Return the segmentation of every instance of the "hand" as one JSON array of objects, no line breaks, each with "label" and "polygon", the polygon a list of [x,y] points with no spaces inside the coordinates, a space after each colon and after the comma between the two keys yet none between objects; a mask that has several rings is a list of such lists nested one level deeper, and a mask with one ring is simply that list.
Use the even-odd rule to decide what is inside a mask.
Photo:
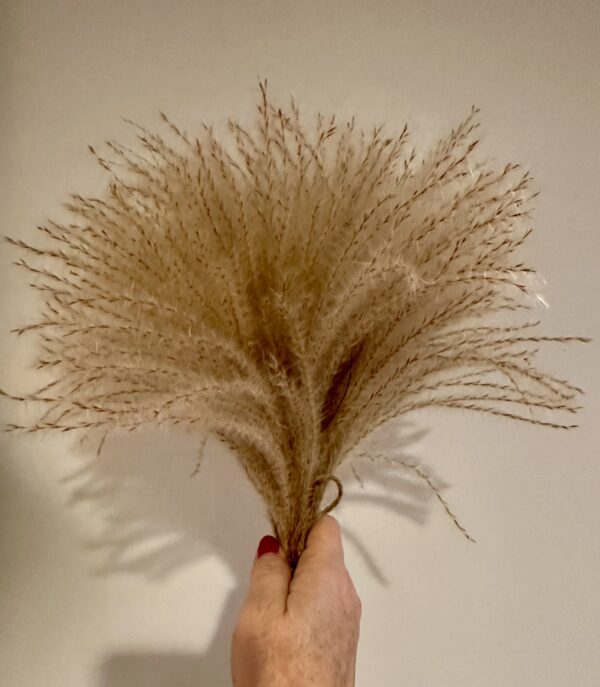
[{"label": "hand", "polygon": [[340,528],[333,516],[325,515],[313,526],[293,576],[276,540],[272,537],[263,538],[252,570],[250,588],[234,632],[232,646],[232,674],[234,687],[353,687],[361,610],[361,604],[344,562]]}]

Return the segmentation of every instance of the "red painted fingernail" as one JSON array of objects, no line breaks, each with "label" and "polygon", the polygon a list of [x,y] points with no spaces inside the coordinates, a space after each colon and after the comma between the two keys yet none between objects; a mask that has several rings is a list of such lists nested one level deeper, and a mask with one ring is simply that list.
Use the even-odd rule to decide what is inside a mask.
[{"label": "red painted fingernail", "polygon": [[257,552],[257,558],[269,553],[278,553],[279,549],[279,544],[278,540],[274,537],[270,535],[265,535],[260,541]]}]

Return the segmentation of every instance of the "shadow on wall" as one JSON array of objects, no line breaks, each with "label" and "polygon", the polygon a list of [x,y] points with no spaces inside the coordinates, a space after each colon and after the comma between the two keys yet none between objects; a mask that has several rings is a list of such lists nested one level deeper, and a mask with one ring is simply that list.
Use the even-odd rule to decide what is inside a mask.
[{"label": "shadow on wall", "polygon": [[207,556],[218,555],[235,578],[236,584],[226,601],[209,648],[204,654],[143,653],[109,655],[102,662],[96,684],[100,687],[133,686],[156,687],[203,684],[203,676],[215,687],[230,684],[229,652],[231,636],[245,590],[241,581],[246,579],[258,539],[269,529],[262,505],[237,462],[227,449],[216,442],[208,441],[199,471],[198,463],[201,438],[196,435],[154,430],[115,434],[108,437],[99,457],[95,456],[96,442],[86,441],[78,448],[83,454],[81,467],[65,479],[70,506],[90,509],[96,530],[84,543],[90,554],[94,571],[100,575],[131,574],[158,581]]},{"label": "shadow on wall", "polygon": [[225,448],[216,442],[206,443],[202,465],[198,464],[201,438],[197,435],[146,429],[143,433],[122,433],[109,436],[99,457],[88,455],[80,469],[65,479],[69,495],[69,506],[92,507],[99,529],[85,545],[93,555],[96,572],[108,574],[121,573],[138,574],[150,579],[160,579],[208,555],[218,554],[233,572],[247,569],[247,555],[258,533],[269,527],[260,500],[251,488],[236,460]]},{"label": "shadow on wall", "polygon": [[[211,686],[230,685],[229,664],[231,634],[245,594],[244,583],[258,540],[269,528],[263,506],[236,460],[227,449],[216,441],[209,440],[204,449],[205,456],[198,471],[200,438],[196,435],[145,429],[144,434],[124,433],[109,436],[98,458],[89,439],[76,446],[82,457],[82,466],[64,480],[71,507],[90,508],[97,531],[83,544],[90,552],[97,574],[128,573],[159,580],[206,556],[218,555],[236,580],[235,587],[225,602],[215,635],[205,654],[117,653],[106,657],[101,666],[98,687],[128,687],[132,685],[181,687],[202,684],[202,676],[209,677]],[[354,509],[364,504],[377,504],[421,524],[425,520],[431,495],[427,486],[388,463],[354,459],[353,465],[368,487],[362,490],[346,468],[341,475],[348,486],[343,500]],[[422,433],[400,432],[397,423],[377,435],[377,442],[368,449],[376,452],[382,445],[393,446],[391,454],[407,459],[406,449],[422,437]],[[345,538],[362,556],[368,568],[380,582],[386,583],[385,576],[370,553],[354,532],[344,527]]]},{"label": "shadow on wall", "polygon": [[[218,666],[208,666],[204,656],[199,656],[192,654],[179,654],[125,653],[109,657],[102,665],[100,687],[133,687],[138,685],[145,687],[202,687],[206,684],[217,687],[220,683],[216,683],[211,679],[209,683],[202,680],[203,675],[215,675]],[[228,678],[222,685],[230,685],[232,681]]]}]

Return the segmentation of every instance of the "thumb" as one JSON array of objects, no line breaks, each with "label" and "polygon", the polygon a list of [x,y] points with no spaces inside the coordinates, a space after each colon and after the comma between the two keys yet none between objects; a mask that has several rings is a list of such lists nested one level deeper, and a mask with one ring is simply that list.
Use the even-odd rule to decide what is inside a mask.
[{"label": "thumb", "polygon": [[284,555],[279,546],[278,540],[269,535],[262,538],[259,544],[256,558],[252,569],[250,585],[247,601],[250,605],[254,605],[262,609],[269,607],[273,607],[282,613],[285,611],[291,574],[290,568]]}]

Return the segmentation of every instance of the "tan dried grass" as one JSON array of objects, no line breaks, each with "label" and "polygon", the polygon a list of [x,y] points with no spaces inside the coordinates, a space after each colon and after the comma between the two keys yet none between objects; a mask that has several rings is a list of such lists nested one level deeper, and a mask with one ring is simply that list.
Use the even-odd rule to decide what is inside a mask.
[{"label": "tan dried grass", "polygon": [[[54,380],[34,393],[3,395],[43,403],[45,412],[32,424],[7,426],[22,431],[140,428],[147,424],[182,427],[216,435],[233,449],[266,505],[275,532],[293,565],[304,547],[307,533],[321,511],[325,488],[332,480],[343,493],[336,471],[352,450],[377,427],[400,414],[431,406],[479,411],[549,427],[571,428],[581,389],[537,369],[533,361],[540,346],[586,339],[540,336],[537,321],[514,319],[534,305],[533,271],[518,254],[530,231],[531,178],[518,164],[497,165],[476,160],[477,109],[421,158],[408,145],[407,129],[393,136],[321,115],[306,121],[294,103],[282,108],[272,105],[261,82],[256,126],[250,129],[231,119],[223,141],[207,126],[196,139],[188,137],[162,114],[169,136],[160,136],[137,124],[138,151],[108,141],[112,161],[91,150],[111,176],[107,192],[100,197],[72,196],[68,207],[76,221],[65,225],[50,221],[39,228],[47,243],[39,247],[8,237],[8,241],[31,257],[17,262],[36,277],[33,285],[46,299],[41,318],[16,332],[37,331],[41,348],[37,366],[52,371]],[[457,524],[435,484],[417,465],[409,465],[431,488]]]}]

